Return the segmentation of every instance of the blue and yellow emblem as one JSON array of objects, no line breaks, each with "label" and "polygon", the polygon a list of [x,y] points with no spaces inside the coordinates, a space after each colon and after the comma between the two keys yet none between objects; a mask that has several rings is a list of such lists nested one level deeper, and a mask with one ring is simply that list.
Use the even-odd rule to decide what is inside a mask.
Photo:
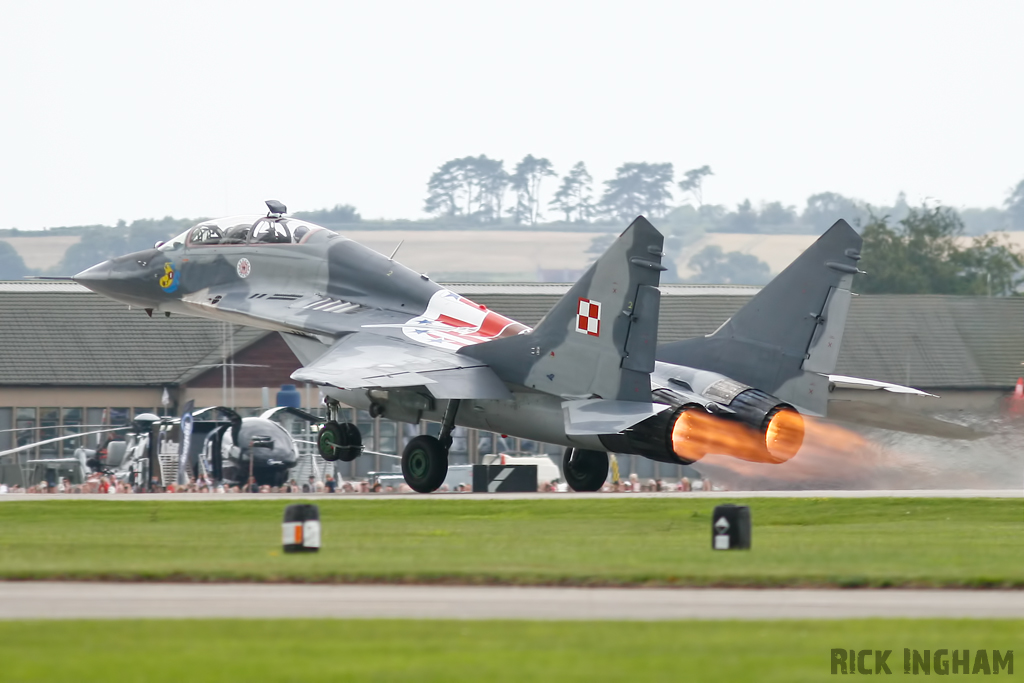
[{"label": "blue and yellow emblem", "polygon": [[170,262],[164,264],[164,274],[159,280],[159,285],[162,290],[168,293],[172,293],[177,290],[180,278],[180,274]]}]

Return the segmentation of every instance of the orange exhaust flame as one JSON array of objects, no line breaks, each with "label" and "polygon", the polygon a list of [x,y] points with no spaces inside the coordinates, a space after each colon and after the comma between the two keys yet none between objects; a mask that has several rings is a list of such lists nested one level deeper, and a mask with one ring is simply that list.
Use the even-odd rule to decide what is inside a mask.
[{"label": "orange exhaust flame", "polygon": [[887,458],[880,448],[864,437],[840,426],[804,416],[797,416],[803,424],[802,441],[794,459],[783,467],[766,467],[764,463],[778,463],[771,460],[746,458],[721,450],[709,451],[702,464],[720,471],[712,476],[719,480],[728,473],[742,477],[745,486],[770,487],[799,485],[804,482],[858,481],[864,478],[864,473],[876,472],[886,464]]},{"label": "orange exhaust flame", "polygon": [[778,464],[788,461],[798,453],[805,439],[805,419],[793,410],[785,409],[778,411],[772,418],[764,434],[738,422],[719,418],[696,408],[682,411],[673,426],[672,437],[673,449],[677,456],[690,461],[697,461],[709,454],[722,454],[750,462]]}]

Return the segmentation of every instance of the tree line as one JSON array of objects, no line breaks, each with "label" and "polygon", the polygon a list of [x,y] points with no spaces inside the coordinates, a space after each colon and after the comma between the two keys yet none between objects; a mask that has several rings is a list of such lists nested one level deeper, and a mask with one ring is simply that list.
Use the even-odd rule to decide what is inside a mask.
[{"label": "tree line", "polygon": [[[670,232],[717,232],[755,234],[819,234],[841,217],[859,228],[879,216],[887,215],[898,221],[908,216],[911,208],[902,192],[891,205],[876,206],[832,191],[810,195],[802,208],[772,200],[755,204],[748,199],[732,207],[704,202],[704,185],[714,173],[708,164],[687,170],[677,180],[673,163],[627,162],[617,167],[614,178],[604,181],[600,197],[595,194],[594,180],[581,160],[560,178],[552,199],[542,206],[541,187],[559,177],[549,159],[529,154],[508,171],[503,161],[483,155],[462,157],[443,162],[428,180],[424,212],[439,221],[472,223],[484,226],[502,224],[533,226],[543,222],[620,224],[641,214],[660,220]],[[1002,207],[960,209],[965,234],[975,235],[1002,230],[1024,230],[1024,179],[1009,193]]]}]

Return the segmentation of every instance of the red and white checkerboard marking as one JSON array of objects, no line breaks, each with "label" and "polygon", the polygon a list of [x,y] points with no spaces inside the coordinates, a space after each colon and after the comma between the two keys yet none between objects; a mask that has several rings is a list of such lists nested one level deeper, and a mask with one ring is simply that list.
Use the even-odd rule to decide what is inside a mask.
[{"label": "red and white checkerboard marking", "polygon": [[600,318],[601,306],[600,302],[593,301],[583,298],[579,298],[578,313],[576,331],[593,336],[600,336]]}]

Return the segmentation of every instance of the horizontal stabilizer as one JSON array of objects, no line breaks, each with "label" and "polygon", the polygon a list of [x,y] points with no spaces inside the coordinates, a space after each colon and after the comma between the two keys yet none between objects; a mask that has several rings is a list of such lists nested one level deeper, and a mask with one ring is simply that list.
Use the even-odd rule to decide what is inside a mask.
[{"label": "horizontal stabilizer", "polygon": [[908,394],[921,396],[934,397],[938,396],[914,388],[881,381],[850,377],[839,375],[828,375],[829,381],[837,388],[863,390],[883,390],[894,393]]},{"label": "horizontal stabilizer", "polygon": [[973,440],[988,436],[988,433],[969,427],[949,422],[892,406],[885,406],[864,401],[842,400],[830,400],[828,404],[828,419],[863,426],[950,439],[965,440]]},{"label": "horizontal stabilizer", "polygon": [[562,403],[566,434],[572,436],[617,434],[671,407],[667,405],[643,402],[615,400],[587,399],[566,402]]}]

